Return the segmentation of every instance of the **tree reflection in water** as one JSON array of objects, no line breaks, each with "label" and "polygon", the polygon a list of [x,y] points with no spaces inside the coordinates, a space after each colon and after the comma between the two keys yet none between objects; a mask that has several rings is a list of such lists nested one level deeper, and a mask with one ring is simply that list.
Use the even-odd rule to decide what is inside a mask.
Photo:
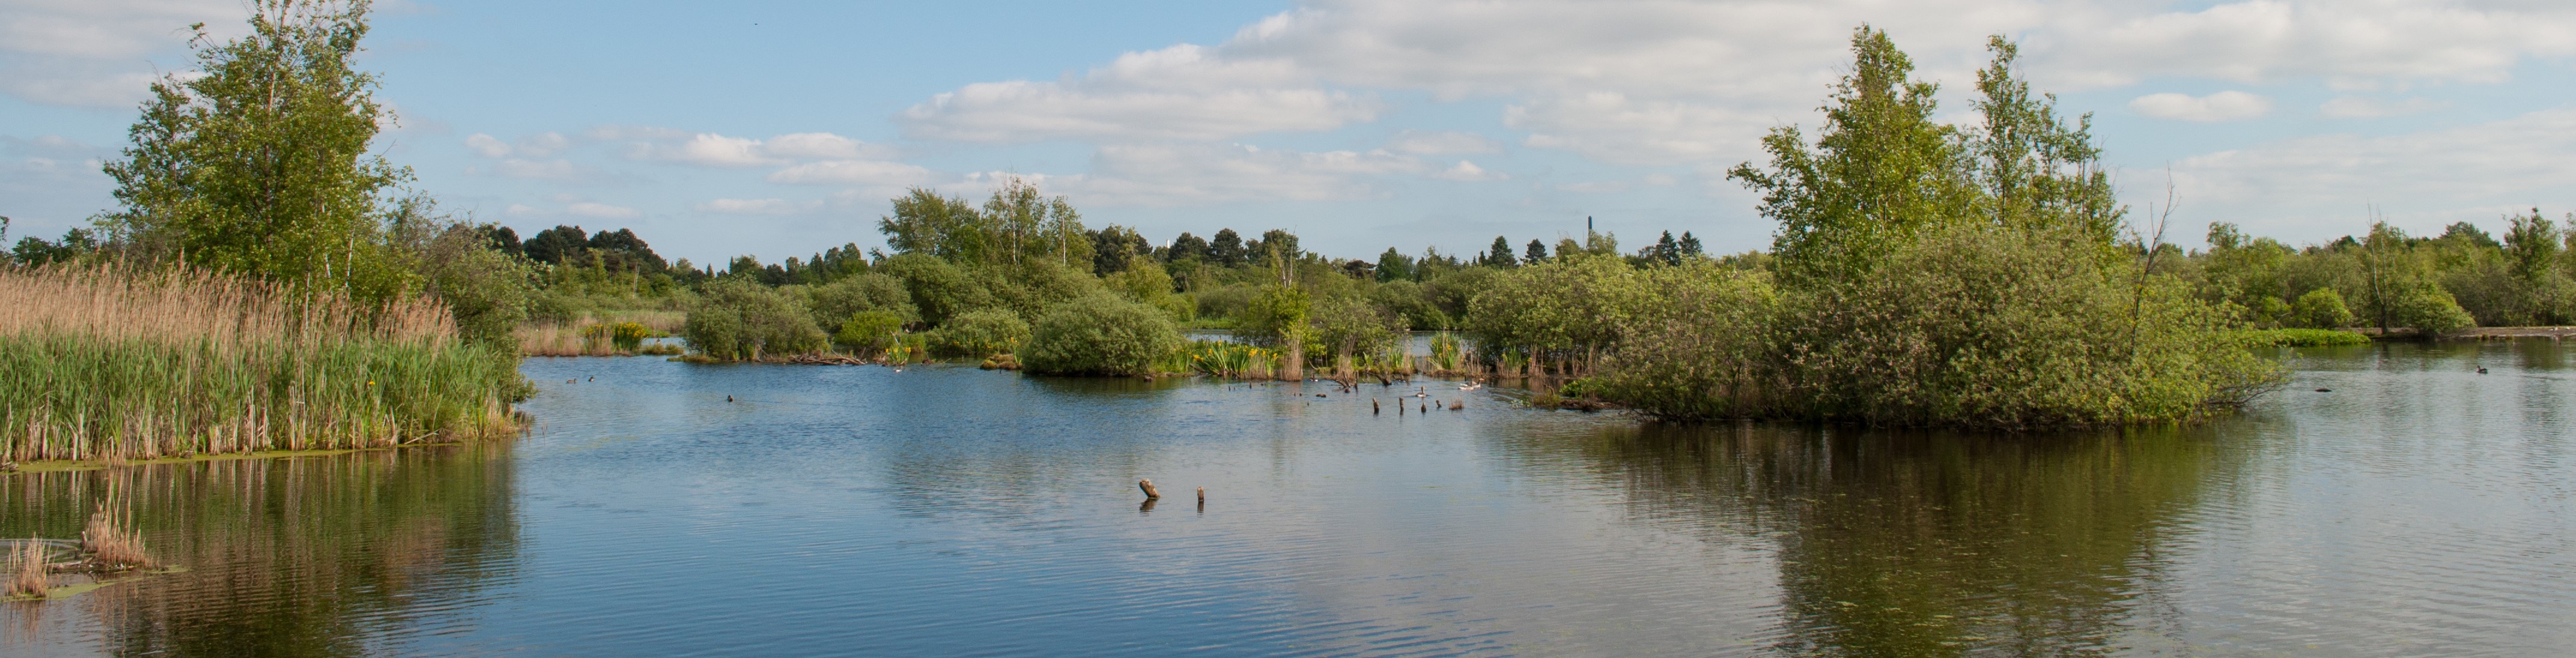
[{"label": "tree reflection in water", "polygon": [[[93,505],[113,488],[130,501],[152,556],[187,571],[132,579],[66,599],[0,606],[1,625],[22,631],[2,643],[33,641],[25,631],[70,621],[81,640],[113,654],[344,656],[400,651],[406,637],[437,631],[459,621],[464,604],[511,577],[518,544],[517,520],[510,501],[511,467],[500,446],[424,448],[308,457],[142,465],[108,470],[19,474],[0,481],[0,536],[75,538]],[[55,642],[72,639],[46,632]]]},{"label": "tree reflection in water", "polygon": [[2205,482],[2228,460],[2207,428],[2157,428],[2052,436],[2001,436],[1740,424],[1619,427],[1577,440],[1532,441],[1522,447],[1534,450],[1577,450],[1608,477],[1620,478],[1634,512],[1658,523],[1691,523],[1712,538],[1757,535],[1775,543],[1782,597],[1777,635],[1761,642],[1786,653],[1839,655],[2056,654],[2109,653],[2135,637],[2171,636],[2154,608],[2178,514],[2194,506]]}]

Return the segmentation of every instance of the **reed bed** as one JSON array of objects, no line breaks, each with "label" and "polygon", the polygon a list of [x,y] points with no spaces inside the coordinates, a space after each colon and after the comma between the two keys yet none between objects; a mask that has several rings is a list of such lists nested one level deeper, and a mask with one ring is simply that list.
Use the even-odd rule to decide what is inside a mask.
[{"label": "reed bed", "polygon": [[125,498],[114,488],[110,488],[107,496],[91,514],[81,534],[81,549],[88,557],[89,562],[98,568],[114,570],[154,567],[140,535],[129,520],[130,510]]},{"label": "reed bed", "polygon": [[296,293],[276,285],[183,268],[148,271],[113,265],[0,270],[0,454],[13,461],[93,459],[114,461],[264,450],[353,449],[480,436],[516,430],[509,404],[525,394],[513,355],[461,341],[445,308],[427,299],[404,300],[379,308],[362,308],[341,295]]},{"label": "reed bed", "polygon": [[522,326],[515,331],[522,354],[528,356],[559,357],[593,356],[676,355],[684,352],[675,344],[644,344],[647,339],[668,336],[667,332],[654,329],[643,323],[628,321],[624,322],[602,322],[578,325],[544,324]]},{"label": "reed bed", "polygon": [[42,540],[31,539],[19,543],[17,550],[9,551],[9,562],[7,568],[10,574],[5,593],[6,597],[41,597],[46,595],[49,586],[47,556]]}]

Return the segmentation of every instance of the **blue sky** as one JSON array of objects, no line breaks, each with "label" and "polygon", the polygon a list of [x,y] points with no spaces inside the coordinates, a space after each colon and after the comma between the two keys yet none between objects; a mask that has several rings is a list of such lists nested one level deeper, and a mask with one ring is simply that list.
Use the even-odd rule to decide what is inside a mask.
[{"label": "blue sky", "polygon": [[[1387,248],[1479,251],[1499,233],[1518,243],[1580,232],[1587,215],[1635,248],[1663,230],[1692,231],[1723,252],[1765,247],[1773,227],[1721,170],[1750,158],[1764,129],[1789,122],[1811,125],[1855,24],[1883,26],[1945,90],[1945,111],[1963,119],[1985,34],[2007,33],[2024,43],[2027,74],[2071,112],[2090,112],[2136,218],[2174,186],[2173,241],[2194,245],[2211,220],[2303,243],[2358,231],[2371,204],[2412,232],[2467,219],[2498,231],[2502,212],[2536,206],[2555,219],[2576,205],[2576,8],[2560,2],[1770,2],[1428,0],[1417,2],[502,3],[425,1],[379,5],[366,61],[402,120],[379,144],[450,211],[532,232],[558,224],[632,228],[666,254],[709,263],[748,253],[771,261],[849,242],[874,247],[886,199],[915,184],[979,199],[1001,175],[1028,175],[1075,202],[1090,225],[1129,224],[1158,241],[1185,231],[1295,229],[1313,249],[1358,258]],[[188,67],[185,24],[200,21],[236,34],[244,8],[233,0],[0,1],[0,209],[17,235],[53,235],[114,204],[97,163],[115,154],[151,76]]]}]

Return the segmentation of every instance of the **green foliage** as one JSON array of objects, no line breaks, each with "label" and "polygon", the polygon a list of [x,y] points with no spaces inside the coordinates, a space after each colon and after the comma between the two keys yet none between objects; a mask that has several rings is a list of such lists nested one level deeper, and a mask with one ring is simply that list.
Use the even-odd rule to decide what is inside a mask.
[{"label": "green foliage", "polygon": [[2248,346],[2289,347],[2349,346],[2370,344],[2370,337],[2359,332],[2330,329],[2297,328],[2251,330],[2243,333],[2241,338]]},{"label": "green foliage", "polygon": [[932,354],[944,357],[968,357],[979,358],[1018,351],[1031,335],[1031,326],[1015,314],[1002,309],[986,309],[961,314],[925,335],[925,343]]},{"label": "green foliage", "polygon": [[1256,345],[1283,347],[1295,346],[1302,347],[1309,331],[1308,321],[1313,309],[1312,296],[1305,289],[1293,286],[1264,286],[1235,316],[1235,335]]},{"label": "green foliage", "polygon": [[825,332],[837,335],[849,319],[862,312],[879,311],[897,319],[897,326],[919,321],[920,315],[902,281],[882,273],[866,273],[840,279],[831,283],[802,289],[807,299],[807,305],[817,326]]},{"label": "green foliage", "polygon": [[1564,391],[1569,396],[1595,395],[1668,417],[1719,418],[1759,415],[1776,410],[1784,395],[1782,377],[1772,356],[1771,331],[1781,304],[1765,273],[1724,267],[1706,260],[1653,270],[1645,275],[1636,311],[1628,316],[1619,350],[1602,373]]},{"label": "green foliage", "polygon": [[1307,346],[1309,353],[1330,356],[1336,359],[1382,352],[1395,345],[1402,336],[1395,317],[1361,297],[1326,297],[1312,304]]},{"label": "green foliage", "polygon": [[1466,328],[1477,345],[1494,349],[1516,347],[1544,361],[1582,360],[1616,344],[1621,332],[1644,306],[1644,276],[1620,258],[1583,256],[1579,253],[1493,274],[1491,284],[1469,301]]},{"label": "green foliage", "polygon": [[838,328],[832,338],[832,342],[845,347],[862,356],[874,355],[893,346],[907,321],[905,317],[889,310],[868,310],[855,312],[837,324]]},{"label": "green foliage", "polygon": [[825,335],[819,330],[802,304],[791,296],[746,281],[720,280],[707,285],[696,307],[688,312],[681,335],[691,347],[706,357],[721,360],[751,360],[816,351],[825,347]]},{"label": "green foliage", "polygon": [[515,348],[514,329],[528,319],[531,299],[536,294],[527,265],[479,240],[477,226],[458,225],[450,227],[420,252],[418,268],[430,294],[449,308],[463,339],[507,349]]},{"label": "green foliage", "polygon": [[2318,288],[2302,295],[2292,304],[2290,313],[2299,327],[2318,329],[2332,329],[2350,326],[2355,317],[2348,309],[2341,295],[2329,288]]},{"label": "green foliage", "polygon": [[640,323],[629,322],[595,324],[584,328],[580,334],[587,340],[603,342],[622,352],[637,352],[642,346],[642,341],[653,336],[655,332]]},{"label": "green foliage", "polygon": [[413,283],[384,239],[390,212],[380,203],[411,174],[368,151],[380,125],[392,119],[372,97],[377,79],[352,67],[367,29],[367,1],[309,3],[257,0],[246,36],[219,44],[200,24],[190,44],[196,48],[196,77],[167,76],[155,83],[121,159],[105,166],[124,209],[102,220],[119,242],[150,258],[182,257],[193,264],[301,286],[343,289],[365,303],[380,303],[406,291]]},{"label": "green foliage", "polygon": [[1783,411],[1805,416],[1897,425],[1954,424],[1999,427],[2098,425],[2191,417],[2244,401],[2277,381],[2277,367],[2244,351],[2225,312],[2189,295],[2177,280],[2139,275],[2132,266],[2101,266],[2091,258],[2095,250],[2086,237],[1988,228],[1960,228],[1934,232],[1890,255],[1873,276],[1787,297],[1778,335],[1793,401]]},{"label": "green foliage", "polygon": [[999,302],[983,283],[964,269],[941,258],[915,253],[889,257],[878,264],[876,270],[901,281],[923,321],[933,324],[943,322],[950,317],[967,311],[995,306]]},{"label": "green foliage", "polygon": [[1182,340],[1168,316],[1159,310],[1106,294],[1094,294],[1065,303],[1040,317],[1032,326],[1029,341],[1019,355],[1024,368],[1030,373],[1111,376],[1152,374],[1154,365],[1182,347]]},{"label": "green foliage", "polygon": [[1966,153],[1952,128],[1934,119],[1936,84],[1908,80],[1914,65],[1883,32],[1864,26],[1855,31],[1851,43],[1856,62],[1837,84],[1824,110],[1826,119],[1812,148],[1797,126],[1777,127],[1761,141],[1772,162],[1766,170],[1739,163],[1728,176],[1763,194],[1761,213],[1781,224],[1773,248],[1788,281],[1857,277],[1924,228],[1973,217],[1976,191],[1967,174]]},{"label": "green foliage", "polygon": [[1079,215],[1063,197],[1043,198],[1035,184],[1013,176],[979,210],[963,198],[939,196],[935,191],[916,187],[894,201],[894,214],[880,220],[879,229],[886,235],[888,246],[902,254],[923,254],[960,264],[1019,264],[1049,260],[1061,266],[1080,264],[1088,270],[1094,249],[1091,237],[1082,227]]}]

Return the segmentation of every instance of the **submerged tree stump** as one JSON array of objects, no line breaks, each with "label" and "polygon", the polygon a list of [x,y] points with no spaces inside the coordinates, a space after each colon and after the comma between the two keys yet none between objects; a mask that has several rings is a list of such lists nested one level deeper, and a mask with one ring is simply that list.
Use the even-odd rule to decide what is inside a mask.
[{"label": "submerged tree stump", "polygon": [[1140,479],[1138,485],[1148,499],[1159,499],[1160,495],[1150,479]]}]

